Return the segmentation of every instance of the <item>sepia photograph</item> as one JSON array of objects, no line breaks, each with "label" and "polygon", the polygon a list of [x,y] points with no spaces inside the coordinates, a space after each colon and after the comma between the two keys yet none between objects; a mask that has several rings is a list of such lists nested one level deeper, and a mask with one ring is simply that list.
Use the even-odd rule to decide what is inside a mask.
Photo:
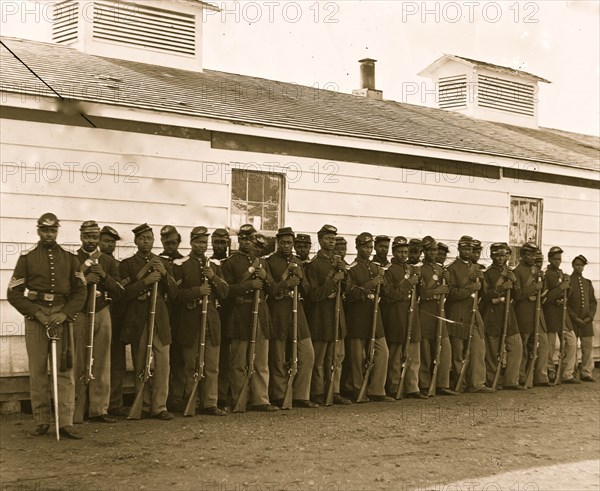
[{"label": "sepia photograph", "polygon": [[5,491],[87,490],[315,491],[370,490],[427,491],[600,491],[600,132],[600,3],[593,0],[297,0],[0,0],[0,490]]}]

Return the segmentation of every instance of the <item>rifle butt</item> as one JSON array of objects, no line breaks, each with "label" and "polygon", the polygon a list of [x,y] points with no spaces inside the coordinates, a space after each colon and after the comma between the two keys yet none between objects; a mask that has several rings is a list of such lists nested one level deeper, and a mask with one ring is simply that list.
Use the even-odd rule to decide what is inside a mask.
[{"label": "rifle butt", "polygon": [[85,414],[85,409],[87,405],[88,397],[88,385],[85,383],[83,383],[78,395],[75,403],[75,407],[73,415],[73,423],[83,423]]},{"label": "rifle butt", "polygon": [[459,376],[455,387],[455,391],[460,393],[464,391],[464,381],[466,373],[466,370],[468,366],[468,360],[464,359],[463,362]]},{"label": "rifle butt", "polygon": [[140,388],[137,393],[132,406],[129,413],[127,417],[128,420],[140,420],[142,415],[142,410],[144,394],[145,389],[146,385],[146,382],[144,382]]},{"label": "rifle butt", "polygon": [[287,382],[285,394],[283,400],[281,409],[288,410],[292,408],[293,394],[293,383],[295,375],[290,374]]},{"label": "rifle butt", "polygon": [[245,412],[247,404],[250,385],[250,378],[246,378],[239,394],[234,405],[232,413],[236,413]]},{"label": "rifle butt", "polygon": [[371,363],[367,368],[356,400],[357,403],[368,402],[368,398],[366,394],[370,376],[373,366]]},{"label": "rifle butt", "polygon": [[199,381],[195,381],[191,391],[184,410],[183,415],[185,417],[191,417],[195,416],[196,410],[197,392]]},{"label": "rifle butt", "polygon": [[428,396],[433,398],[436,394],[437,378],[438,368],[437,363],[434,368],[432,373],[430,385],[428,391]]},{"label": "rifle butt", "polygon": [[404,393],[404,386],[407,370],[408,372],[408,362],[405,362],[404,367],[403,365],[400,380],[397,391],[396,390],[395,399],[400,401],[403,397]]}]

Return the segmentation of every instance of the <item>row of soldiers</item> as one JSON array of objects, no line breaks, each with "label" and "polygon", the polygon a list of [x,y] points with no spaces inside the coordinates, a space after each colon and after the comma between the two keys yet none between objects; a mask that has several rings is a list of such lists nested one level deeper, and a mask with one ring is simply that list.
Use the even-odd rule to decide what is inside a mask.
[{"label": "row of soldiers", "polygon": [[[58,414],[54,417],[61,436],[80,439],[73,427],[75,405],[85,408],[75,420],[80,423],[85,412],[91,421],[115,423],[115,416],[126,415],[122,399],[126,346],[130,344],[142,417],[170,420],[173,410],[199,411],[218,416],[250,407],[260,411],[368,401],[385,402],[404,397],[423,399],[435,395],[456,395],[459,391],[490,392],[497,388],[523,390],[528,386],[593,381],[592,339],[596,300],[591,282],[581,275],[588,261],[581,254],[574,259],[572,276],[560,270],[562,249],[551,247],[546,272],[542,272],[543,257],[535,244],[527,243],[520,248],[521,261],[513,271],[506,266],[511,251],[506,243],[491,244],[491,267],[480,266],[481,242],[464,235],[458,242],[458,258],[444,268],[448,248],[429,235],[421,240],[361,234],[356,237],[356,259],[350,265],[345,261],[347,242],[332,225],[324,225],[318,232],[319,251],[310,259],[311,237],[284,226],[276,235],[276,251],[264,256],[264,242],[251,224],[242,225],[238,233],[239,250],[228,256],[231,243],[227,230],[195,227],[190,234],[190,255],[183,257],[178,250],[182,239],[173,225],[161,228],[162,254],[154,255],[154,231],[145,223],[133,229],[137,252],[119,263],[113,255],[120,236],[114,228],[87,221],[80,226],[81,247],[74,255],[56,244],[59,220],[50,212],[38,219],[39,245],[21,255],[8,288],[8,300],[24,317],[36,435],[47,434],[52,416],[47,368],[49,340],[57,340],[60,352],[72,355],[58,368],[56,362]],[[577,337],[581,343],[582,363],[576,378]],[[560,349],[558,374],[554,359],[558,336]],[[210,238],[213,255],[207,258]]]}]

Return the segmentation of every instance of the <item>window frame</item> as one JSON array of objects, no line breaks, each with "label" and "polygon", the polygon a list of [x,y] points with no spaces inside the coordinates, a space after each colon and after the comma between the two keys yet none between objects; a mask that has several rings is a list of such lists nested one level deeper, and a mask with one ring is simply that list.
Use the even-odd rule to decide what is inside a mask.
[{"label": "window frame", "polygon": [[[538,203],[537,223],[535,224],[536,228],[536,241],[530,240],[541,248],[542,244],[544,200],[540,198],[524,196],[510,195],[509,198],[509,218],[508,229],[509,243],[512,252],[508,262],[509,266],[514,267],[519,262],[520,254],[520,249],[523,243],[515,243],[516,239],[512,236],[513,210],[514,203],[517,201],[521,202]],[[525,223],[522,221],[517,222],[520,224]],[[529,242],[530,241],[527,237],[525,241]]]}]

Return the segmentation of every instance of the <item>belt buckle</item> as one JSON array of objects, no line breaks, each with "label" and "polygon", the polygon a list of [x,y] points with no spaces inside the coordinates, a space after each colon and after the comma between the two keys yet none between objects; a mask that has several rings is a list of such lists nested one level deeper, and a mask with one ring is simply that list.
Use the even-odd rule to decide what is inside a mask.
[{"label": "belt buckle", "polygon": [[51,293],[44,293],[43,296],[43,300],[49,302],[53,302],[55,299],[55,295]]}]

